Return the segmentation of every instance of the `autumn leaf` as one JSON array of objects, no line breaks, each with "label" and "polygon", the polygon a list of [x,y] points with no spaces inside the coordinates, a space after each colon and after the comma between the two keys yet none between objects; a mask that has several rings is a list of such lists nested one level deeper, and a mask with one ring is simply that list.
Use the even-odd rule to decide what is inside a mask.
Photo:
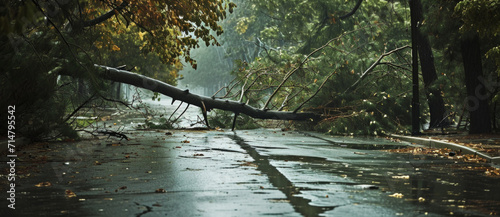
[{"label": "autumn leaf", "polygon": [[113,45],[112,48],[113,51],[120,51],[120,49],[117,45]]},{"label": "autumn leaf", "polygon": [[66,190],[65,192],[65,196],[69,198],[76,197],[77,195],[73,192],[70,190]]},{"label": "autumn leaf", "polygon": [[42,182],[35,185],[37,187],[47,187],[51,186],[51,183],[49,182]]},{"label": "autumn leaf", "polygon": [[165,189],[161,188],[157,189],[156,188],[155,193],[166,193],[167,191]]}]

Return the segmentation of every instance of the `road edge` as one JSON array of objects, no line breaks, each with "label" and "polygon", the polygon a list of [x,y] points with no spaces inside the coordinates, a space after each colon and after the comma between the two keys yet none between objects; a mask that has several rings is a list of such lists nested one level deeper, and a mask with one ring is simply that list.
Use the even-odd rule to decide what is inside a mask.
[{"label": "road edge", "polygon": [[488,162],[496,165],[500,164],[500,156],[498,157],[493,157],[486,153],[472,148],[454,143],[437,140],[433,139],[429,139],[417,137],[400,135],[394,134],[388,134],[388,136],[397,139],[404,141],[418,144],[433,148],[448,148],[454,150],[462,150],[462,153],[466,154],[470,154],[477,155],[487,160],[488,160]]}]

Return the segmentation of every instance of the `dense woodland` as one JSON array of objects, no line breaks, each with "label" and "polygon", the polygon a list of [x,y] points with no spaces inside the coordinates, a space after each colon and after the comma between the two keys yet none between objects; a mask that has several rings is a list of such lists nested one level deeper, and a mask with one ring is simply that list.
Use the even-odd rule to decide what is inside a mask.
[{"label": "dense woodland", "polygon": [[[94,0],[84,1],[55,0],[33,1],[3,1],[0,5],[1,51],[0,89],[1,107],[16,105],[18,132],[33,138],[42,138],[49,134],[64,137],[75,136],[70,119],[80,109],[121,101],[118,85],[102,76],[102,70],[94,64],[113,67],[140,74],[169,84],[208,89],[213,99],[228,99],[266,111],[318,114],[320,119],[312,121],[296,121],[296,127],[346,135],[377,135],[390,132],[410,133],[413,89],[412,72],[412,50],[418,52],[420,119],[421,129],[454,126],[459,121],[469,123],[467,127],[470,133],[489,133],[499,128],[500,28],[500,0],[431,1],[427,0],[359,0],[353,1],[327,0],[237,0],[137,1]],[[212,125],[230,127],[235,112],[212,111]],[[238,115],[239,126],[250,126],[251,119],[244,115]],[[416,32],[412,37],[412,17]]]}]

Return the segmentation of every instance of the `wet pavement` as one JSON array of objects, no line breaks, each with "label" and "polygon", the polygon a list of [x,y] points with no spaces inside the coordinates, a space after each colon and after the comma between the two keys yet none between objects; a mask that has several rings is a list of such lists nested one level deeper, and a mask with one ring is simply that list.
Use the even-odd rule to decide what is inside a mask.
[{"label": "wet pavement", "polygon": [[[134,130],[131,126],[141,121],[130,117],[114,124],[117,120],[110,120],[111,129],[120,129],[129,137],[129,141],[103,137],[97,139],[74,142],[49,143],[23,147],[18,153],[16,188],[16,211],[8,209],[5,200],[2,204],[2,216],[263,216],[271,215],[288,216],[484,216],[500,214],[500,178],[486,176],[473,168],[488,165],[459,162],[434,156],[393,153],[380,151],[384,149],[404,147],[410,144],[389,141],[381,138],[333,137],[311,132],[283,131],[276,129],[239,130],[235,131],[201,130]],[[0,190],[7,192],[7,181],[2,179]],[[126,123],[126,128],[119,128],[121,123]]]}]

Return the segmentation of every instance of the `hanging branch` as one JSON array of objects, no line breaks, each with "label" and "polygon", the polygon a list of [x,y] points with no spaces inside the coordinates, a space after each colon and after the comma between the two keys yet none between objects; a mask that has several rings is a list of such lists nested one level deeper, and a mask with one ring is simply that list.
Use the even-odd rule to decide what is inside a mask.
[{"label": "hanging branch", "polygon": [[[183,102],[181,102],[178,107],[174,110],[174,113],[173,111],[168,120],[169,122],[173,116],[178,110],[182,105]],[[172,100],[172,105],[174,101],[175,100]]]},{"label": "hanging branch", "polygon": [[181,116],[186,112],[189,107],[189,104],[187,104],[187,105],[183,112],[173,121],[172,122],[172,123],[176,123]]},{"label": "hanging branch", "polygon": [[234,115],[232,127],[232,131],[234,131],[236,124],[237,118],[239,114],[240,113],[234,113]]},{"label": "hanging branch", "polygon": [[205,121],[207,128],[211,129],[210,128],[208,120],[207,109],[204,102],[202,100],[201,102],[203,107],[202,108],[202,113],[205,120]]}]

